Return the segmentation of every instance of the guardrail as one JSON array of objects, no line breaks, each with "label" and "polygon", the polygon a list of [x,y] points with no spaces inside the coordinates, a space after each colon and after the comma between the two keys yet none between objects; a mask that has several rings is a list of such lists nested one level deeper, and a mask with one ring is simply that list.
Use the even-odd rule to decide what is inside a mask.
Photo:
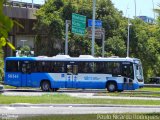
[{"label": "guardrail", "polygon": [[144,87],[160,87],[160,84],[144,84]]}]

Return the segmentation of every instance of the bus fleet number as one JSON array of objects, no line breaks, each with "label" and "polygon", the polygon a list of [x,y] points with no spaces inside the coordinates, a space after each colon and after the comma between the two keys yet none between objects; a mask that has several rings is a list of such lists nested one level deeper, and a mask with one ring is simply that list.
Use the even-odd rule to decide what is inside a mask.
[{"label": "bus fleet number", "polygon": [[8,78],[15,79],[19,78],[19,76],[15,74],[8,74]]}]

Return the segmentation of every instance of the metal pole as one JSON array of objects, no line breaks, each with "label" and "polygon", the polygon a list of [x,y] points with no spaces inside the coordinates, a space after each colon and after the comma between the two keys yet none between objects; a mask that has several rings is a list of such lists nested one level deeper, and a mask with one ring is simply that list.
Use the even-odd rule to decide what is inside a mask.
[{"label": "metal pole", "polygon": [[137,7],[136,0],[134,0],[135,6],[135,17],[137,17],[136,10],[137,12]]},{"label": "metal pole", "polygon": [[93,20],[92,27],[92,55],[93,57],[95,53],[94,49],[95,39],[95,21],[96,7],[96,0],[93,0],[93,15],[92,22]]},{"label": "metal pole", "polygon": [[34,5],[33,0],[32,1],[32,8],[34,8]]},{"label": "metal pole", "polygon": [[[153,10],[155,9],[154,5],[154,1],[152,0]],[[155,11],[154,13],[154,21],[155,19]]]},{"label": "metal pole", "polygon": [[128,17],[128,33],[127,46],[127,57],[129,57],[129,41],[130,35],[129,37],[130,31],[130,25],[129,21],[130,23],[129,19],[129,15]]},{"label": "metal pole", "polygon": [[66,20],[66,32],[65,45],[65,55],[68,55],[68,32],[69,24],[69,20]]},{"label": "metal pole", "polygon": [[102,42],[102,57],[104,57],[104,50],[105,52],[104,48],[105,44],[104,46],[105,36],[105,30],[103,30],[102,35],[103,35]]}]

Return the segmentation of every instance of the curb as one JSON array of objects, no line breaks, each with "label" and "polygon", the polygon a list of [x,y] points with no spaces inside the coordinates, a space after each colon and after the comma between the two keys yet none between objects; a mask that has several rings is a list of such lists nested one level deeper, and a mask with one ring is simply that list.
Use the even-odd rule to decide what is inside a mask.
[{"label": "curb", "polygon": [[154,105],[156,106],[152,105],[146,105],[148,106],[142,105],[114,105],[110,104],[112,105],[108,105],[104,104],[106,105],[98,104],[37,104],[23,103],[17,103],[15,104],[8,104],[10,105],[4,104],[0,104],[0,107],[127,107],[136,108],[134,107],[138,108],[136,107],[141,108],[160,108],[160,106]]}]

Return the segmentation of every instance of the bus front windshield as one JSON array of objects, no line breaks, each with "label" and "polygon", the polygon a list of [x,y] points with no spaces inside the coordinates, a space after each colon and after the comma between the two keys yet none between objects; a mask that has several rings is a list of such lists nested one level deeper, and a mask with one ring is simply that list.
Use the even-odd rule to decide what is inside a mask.
[{"label": "bus front windshield", "polygon": [[143,80],[143,71],[142,66],[143,65],[139,64],[134,65],[136,66],[135,73],[138,80]]}]

